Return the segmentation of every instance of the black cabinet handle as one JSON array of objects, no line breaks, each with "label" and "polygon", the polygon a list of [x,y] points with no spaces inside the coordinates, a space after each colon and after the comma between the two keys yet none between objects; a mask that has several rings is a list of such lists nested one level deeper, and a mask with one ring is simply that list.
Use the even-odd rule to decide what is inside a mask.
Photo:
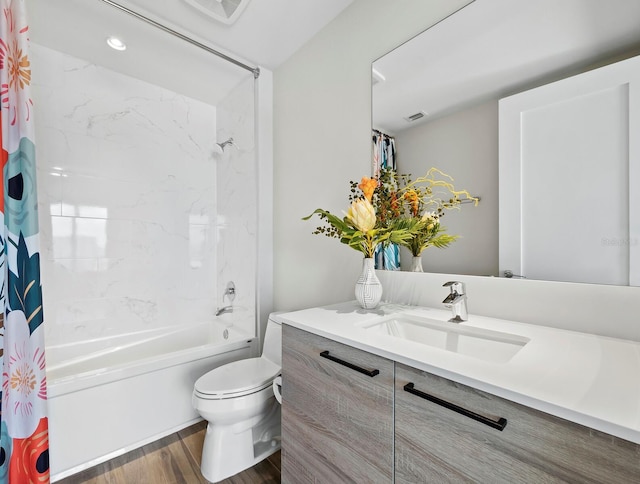
[{"label": "black cabinet handle", "polygon": [[341,359],[331,356],[328,350],[326,350],[320,353],[320,357],[326,358],[337,363],[364,374],[370,377],[373,377],[379,374],[379,370],[375,369],[373,370],[369,370],[358,366]]},{"label": "black cabinet handle", "polygon": [[501,417],[496,420],[492,419],[459,406],[447,401],[421,391],[414,388],[414,383],[408,383],[404,386],[404,390],[410,393],[453,411],[482,423],[498,430],[502,431],[505,427],[507,423],[506,419]]}]

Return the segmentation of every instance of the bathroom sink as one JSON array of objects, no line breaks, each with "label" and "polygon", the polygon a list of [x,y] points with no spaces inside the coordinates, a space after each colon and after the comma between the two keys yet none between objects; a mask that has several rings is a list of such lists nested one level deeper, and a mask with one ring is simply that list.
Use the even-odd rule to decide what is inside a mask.
[{"label": "bathroom sink", "polygon": [[420,316],[406,315],[398,315],[394,316],[387,316],[382,319],[360,325],[367,331],[425,345],[447,351],[495,363],[506,363],[530,341],[528,338],[512,334],[462,325]]}]

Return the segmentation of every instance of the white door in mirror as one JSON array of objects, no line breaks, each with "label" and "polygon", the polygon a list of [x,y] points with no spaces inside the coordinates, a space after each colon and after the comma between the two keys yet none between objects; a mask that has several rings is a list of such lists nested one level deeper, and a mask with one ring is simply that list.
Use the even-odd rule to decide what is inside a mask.
[{"label": "white door in mirror", "polygon": [[640,56],[593,70],[502,99],[499,105],[499,272],[510,270],[531,279],[621,285],[640,285],[640,146],[640,138],[629,129],[640,124]]}]

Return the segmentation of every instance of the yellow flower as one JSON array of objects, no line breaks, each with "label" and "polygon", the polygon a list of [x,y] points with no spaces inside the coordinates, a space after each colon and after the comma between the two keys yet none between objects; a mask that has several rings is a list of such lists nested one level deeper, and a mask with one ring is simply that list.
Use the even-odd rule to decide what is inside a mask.
[{"label": "yellow flower", "polygon": [[375,209],[369,200],[365,198],[366,199],[360,199],[353,201],[346,216],[360,232],[366,233],[374,228],[376,221]]},{"label": "yellow flower", "polygon": [[361,181],[358,187],[363,193],[366,199],[371,202],[374,191],[377,188],[378,184],[377,180],[374,178],[362,177]]},{"label": "yellow flower", "polygon": [[432,230],[435,226],[435,225],[439,223],[439,218],[437,214],[436,213],[427,211],[423,215],[421,219],[423,221],[428,223],[427,228],[428,231]]}]

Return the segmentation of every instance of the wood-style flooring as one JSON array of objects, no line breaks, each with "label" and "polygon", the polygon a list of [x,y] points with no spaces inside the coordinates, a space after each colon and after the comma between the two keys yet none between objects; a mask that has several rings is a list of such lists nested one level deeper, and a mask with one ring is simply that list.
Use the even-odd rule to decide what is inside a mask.
[{"label": "wood-style flooring", "polygon": [[[200,461],[206,426],[206,422],[201,422],[169,436],[99,465],[59,481],[59,484],[208,484],[200,472]],[[223,484],[271,484],[280,483],[280,451],[255,466],[224,481]]]}]

